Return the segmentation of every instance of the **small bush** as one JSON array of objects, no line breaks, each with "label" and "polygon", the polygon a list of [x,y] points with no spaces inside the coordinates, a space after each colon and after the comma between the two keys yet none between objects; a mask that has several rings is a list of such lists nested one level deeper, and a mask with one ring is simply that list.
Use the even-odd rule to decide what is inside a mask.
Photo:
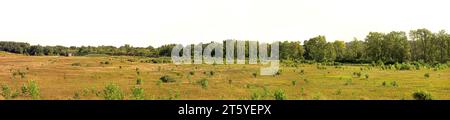
[{"label": "small bush", "polygon": [[176,82],[176,80],[170,76],[166,75],[165,75],[161,77],[160,76],[160,81],[164,83],[169,83]]},{"label": "small bush", "polygon": [[369,79],[369,74],[365,74],[365,79]]},{"label": "small bush", "polygon": [[274,99],[277,100],[286,100],[286,96],[283,90],[276,90],[274,93]]},{"label": "small bush", "polygon": [[398,87],[398,83],[396,81],[392,81],[391,84],[391,86],[396,87]]},{"label": "small bush", "polygon": [[145,98],[144,92],[145,93],[143,88],[136,86],[134,87],[133,87],[131,91],[132,91],[132,99],[137,100],[144,100]]},{"label": "small bush", "polygon": [[78,100],[81,99],[80,94],[77,92],[75,92],[73,98],[74,100]]},{"label": "small bush", "polygon": [[282,75],[281,74],[281,70],[280,70],[276,72],[275,75],[276,76]]},{"label": "small bush", "polygon": [[75,66],[81,66],[81,63],[73,63],[70,65]]},{"label": "small bush", "polygon": [[40,90],[38,84],[37,85],[36,81],[32,80],[28,82],[28,85],[24,84],[21,89],[22,90],[22,94],[25,95],[29,95],[33,98],[31,99],[40,99]]},{"label": "small bush", "polygon": [[251,100],[261,100],[261,95],[257,94],[259,93],[253,92],[250,96]]},{"label": "small bush", "polygon": [[1,97],[2,95],[5,99],[9,99],[11,96],[11,89],[8,85],[4,84],[0,86],[2,87],[1,88],[2,92],[1,90]]},{"label": "small bush", "polygon": [[303,74],[301,75],[305,74],[304,70],[302,70],[304,69],[300,70],[300,74]]},{"label": "small bush", "polygon": [[113,64],[109,61],[101,61],[100,64],[102,64],[106,65]]},{"label": "small bush", "polygon": [[388,82],[384,81],[383,80],[382,86],[389,87],[390,86],[394,87],[398,87],[400,85],[395,81]]},{"label": "small bush", "polygon": [[136,85],[142,85],[143,84],[143,80],[141,78],[137,78],[136,83]]},{"label": "small bush", "polygon": [[122,91],[119,86],[116,85],[111,83],[112,84],[109,84],[104,88],[103,93],[104,95],[104,99],[109,100],[122,100],[124,99],[124,95]]},{"label": "small bush", "polygon": [[353,77],[360,78],[362,74],[360,73],[362,72],[353,72]]},{"label": "small bush", "polygon": [[297,80],[292,80],[292,82],[291,82],[293,86],[296,86]]},{"label": "small bush", "polygon": [[27,96],[25,95],[29,95],[29,90],[27,85],[25,84],[24,83],[21,87],[21,91],[22,95]]},{"label": "small bush", "polygon": [[255,79],[257,77],[257,73],[255,72],[256,73],[252,73],[252,75]]},{"label": "small bush", "polygon": [[190,71],[189,73],[190,75],[194,75],[196,73],[194,71]]},{"label": "small bush", "polygon": [[382,86],[387,86],[388,85],[386,81],[383,81],[382,84]]},{"label": "small bush", "polygon": [[304,87],[303,86],[300,90],[300,92],[302,96],[306,95]]},{"label": "small bush", "polygon": [[351,79],[347,79],[344,84],[345,85],[352,85],[353,84],[353,80]]},{"label": "small bush", "polygon": [[430,76],[430,74],[429,73],[425,73],[424,76],[425,78],[429,78]]},{"label": "small bush", "polygon": [[208,85],[208,80],[204,78],[198,81],[196,82],[201,85],[203,89],[207,89]]},{"label": "small bush", "polygon": [[304,79],[304,81],[306,84],[310,82],[309,81],[308,79]]},{"label": "small bush", "polygon": [[433,98],[431,94],[432,93],[430,93],[426,91],[419,90],[419,91],[414,92],[412,95],[415,100],[432,100]]}]

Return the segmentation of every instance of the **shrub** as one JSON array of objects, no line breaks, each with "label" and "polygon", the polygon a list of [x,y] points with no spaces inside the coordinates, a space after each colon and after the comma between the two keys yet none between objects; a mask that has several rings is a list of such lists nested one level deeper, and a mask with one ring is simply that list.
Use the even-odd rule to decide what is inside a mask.
[{"label": "shrub", "polygon": [[397,82],[395,81],[388,82],[384,81],[383,80],[382,86],[389,87],[390,86],[394,87],[398,87],[399,86]]},{"label": "shrub", "polygon": [[396,81],[392,81],[391,84],[391,86],[396,87],[398,87],[398,85]]},{"label": "shrub", "polygon": [[37,85],[36,81],[32,80],[30,82],[29,80],[28,87],[28,91],[30,96],[31,94],[32,99],[40,99],[40,90],[38,84]]},{"label": "shrub", "polygon": [[160,81],[164,83],[167,83],[176,82],[176,80],[170,76],[166,75],[165,75],[161,77],[160,76]]},{"label": "shrub", "polygon": [[303,68],[300,72],[301,75],[302,73],[302,75],[306,73],[304,71]]},{"label": "shrub", "polygon": [[369,79],[369,74],[365,74],[365,79]]},{"label": "shrub", "polygon": [[194,71],[190,71],[189,73],[190,75],[194,75],[196,73]]},{"label": "shrub", "polygon": [[292,80],[292,82],[291,82],[293,86],[296,86],[297,80]]},{"label": "shrub", "polygon": [[73,98],[73,99],[78,100],[81,98],[79,93],[77,92],[75,92]]},{"label": "shrub", "polygon": [[430,76],[430,74],[429,73],[425,73],[424,76],[425,78],[429,78]]},{"label": "shrub", "polygon": [[113,64],[109,61],[101,61],[100,64],[106,64],[104,65]]},{"label": "shrub", "polygon": [[309,80],[305,78],[304,81],[305,83],[309,83]]},{"label": "shrub", "polygon": [[5,99],[9,99],[11,96],[11,89],[8,85],[4,84],[0,86],[2,87],[1,88],[2,92],[1,90],[1,97],[2,95]]},{"label": "shrub", "polygon": [[281,70],[280,70],[276,72],[275,75],[276,76],[282,75],[281,74]]},{"label": "shrub", "polygon": [[124,99],[124,95],[122,91],[119,86],[116,85],[111,83],[112,84],[109,84],[105,87],[103,91],[104,95],[104,99],[109,100],[122,100]]},{"label": "shrub", "polygon": [[250,97],[252,101],[253,100],[260,100],[261,99],[261,95],[257,94],[259,93],[253,92]]},{"label": "shrub", "polygon": [[300,92],[302,96],[306,95],[304,87],[303,86],[300,90]]},{"label": "shrub", "polygon": [[433,98],[431,94],[432,93],[430,93],[426,91],[419,90],[419,91],[414,92],[412,95],[415,100],[432,100]]},{"label": "shrub", "polygon": [[352,85],[353,83],[352,79],[347,79],[344,84],[345,85]]},{"label": "shrub", "polygon": [[386,81],[383,81],[382,84],[382,86],[387,86],[388,85]]},{"label": "shrub", "polygon": [[73,63],[70,65],[75,66],[81,66],[81,63]]},{"label": "shrub", "polygon": [[285,91],[278,89],[280,90],[276,90],[274,93],[274,99],[277,100],[286,100],[286,96],[284,92]]},{"label": "shrub", "polygon": [[145,93],[143,88],[136,86],[131,89],[132,93],[132,99],[137,100],[144,100],[145,98],[144,92]]},{"label": "shrub", "polygon": [[19,92],[18,91],[14,91],[11,95],[11,99],[12,97],[13,99],[19,96]]},{"label": "shrub", "polygon": [[202,88],[207,89],[208,85],[208,80],[204,78],[196,82],[202,86]]},{"label": "shrub", "polygon": [[252,75],[255,79],[257,77],[257,73],[255,72],[256,73],[252,73]]},{"label": "shrub", "polygon": [[353,72],[353,77],[360,78],[362,74],[360,73],[362,72]]},{"label": "shrub", "polygon": [[140,85],[143,84],[143,80],[141,78],[137,78],[136,83],[136,85]]},{"label": "shrub", "polygon": [[29,94],[29,90],[27,85],[25,84],[24,83],[21,87],[21,91],[22,95],[26,95],[24,96],[29,95],[28,92]]}]

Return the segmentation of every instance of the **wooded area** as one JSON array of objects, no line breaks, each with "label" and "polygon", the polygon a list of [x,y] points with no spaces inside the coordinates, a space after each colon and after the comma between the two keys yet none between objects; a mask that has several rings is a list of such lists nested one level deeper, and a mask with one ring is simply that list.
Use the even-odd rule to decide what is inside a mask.
[{"label": "wooded area", "polygon": [[[388,63],[400,63],[412,61],[419,61],[425,63],[442,63],[450,61],[450,35],[444,30],[434,33],[426,29],[418,29],[409,31],[409,38],[406,32],[400,31],[393,31],[388,33],[376,32],[369,32],[364,41],[356,39],[349,42],[338,40],[328,43],[325,36],[318,36],[304,41],[302,46],[301,41],[286,41],[280,42],[280,56],[282,61],[287,60],[299,62],[307,60],[321,62],[330,62],[361,63],[379,62]],[[47,55],[51,56],[58,55],[65,56],[69,54],[80,56],[91,54],[102,54],[120,56],[122,55],[127,56],[164,57],[169,57],[172,49],[176,44],[170,44],[155,48],[151,46],[147,47],[134,47],[129,45],[125,45],[120,47],[108,46],[85,46],[77,47],[31,45],[29,43],[2,41],[0,44],[0,50],[9,52],[35,56],[42,56]],[[203,45],[208,45],[208,43]]]}]

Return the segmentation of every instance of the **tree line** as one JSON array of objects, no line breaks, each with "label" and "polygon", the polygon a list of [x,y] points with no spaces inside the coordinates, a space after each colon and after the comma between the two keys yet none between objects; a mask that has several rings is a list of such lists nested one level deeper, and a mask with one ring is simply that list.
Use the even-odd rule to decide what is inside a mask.
[{"label": "tree line", "polygon": [[[355,39],[349,42],[338,40],[332,42],[328,42],[325,36],[320,35],[304,41],[302,45],[300,41],[284,41],[280,42],[280,59],[283,61],[295,61],[299,62],[304,61],[331,62],[362,63],[377,62],[392,63],[399,62],[420,61],[428,63],[434,63],[450,61],[450,35],[444,30],[434,33],[427,29],[412,30],[408,33],[401,31],[393,31],[388,33],[378,32],[371,32],[362,40]],[[36,56],[42,56],[47,55],[51,56],[58,55],[64,56],[70,54],[80,56],[92,54],[102,54],[118,56],[133,56],[156,57],[170,57],[172,49],[177,44],[168,44],[155,48],[151,46],[145,47],[135,47],[128,45],[118,47],[112,46],[85,46],[77,47],[31,45],[23,42],[18,42],[0,41],[0,50],[20,54]],[[248,56],[248,41],[246,41],[246,56]],[[203,48],[210,44],[206,43]]]}]

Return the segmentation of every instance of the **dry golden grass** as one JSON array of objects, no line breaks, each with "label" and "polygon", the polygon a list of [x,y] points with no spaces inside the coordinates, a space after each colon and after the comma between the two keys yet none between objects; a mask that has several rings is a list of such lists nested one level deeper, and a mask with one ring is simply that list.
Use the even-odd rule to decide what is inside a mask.
[{"label": "dry golden grass", "polygon": [[[336,69],[333,65],[320,70],[314,65],[301,64],[297,67],[282,67],[280,76],[253,76],[261,66],[257,65],[183,65],[142,63],[138,61],[146,58],[132,57],[71,57],[37,56],[5,55],[0,58],[0,83],[9,85],[13,91],[21,92],[19,88],[29,80],[36,80],[40,88],[40,99],[59,100],[74,99],[75,93],[79,94],[79,99],[102,99],[102,91],[107,84],[112,83],[119,85],[126,95],[125,99],[130,99],[132,87],[136,85],[136,78],[143,78],[143,84],[139,86],[144,87],[146,99],[207,99],[251,99],[252,94],[258,95],[260,99],[274,99],[273,94],[275,90],[283,90],[288,99],[356,99],[392,99],[396,100],[405,99],[412,99],[412,92],[420,89],[430,91],[435,99],[450,99],[450,69],[434,71],[429,69],[401,71],[395,70],[384,70],[374,67],[369,68],[359,65],[348,65]],[[175,78],[178,82],[172,83],[159,83],[159,78],[165,74]],[[208,80],[208,88],[204,88],[196,82],[203,78]],[[381,85],[385,82],[397,81],[399,87],[385,86]],[[21,71],[25,73],[24,79],[19,75],[13,75],[14,71]],[[361,72],[362,76],[358,78],[352,76],[353,72]],[[16,99],[32,99],[28,96],[19,95]],[[430,73],[430,78],[425,78],[424,73]],[[215,72],[214,75],[203,74],[211,71]],[[100,64],[105,61],[111,62],[113,64]],[[363,78],[365,74],[369,75],[368,79]],[[137,62],[130,62],[129,59],[137,60]],[[302,69],[305,74],[300,74]],[[297,85],[292,85],[295,80]],[[73,64],[79,62],[79,66]],[[192,70],[194,75],[189,74]]]}]

